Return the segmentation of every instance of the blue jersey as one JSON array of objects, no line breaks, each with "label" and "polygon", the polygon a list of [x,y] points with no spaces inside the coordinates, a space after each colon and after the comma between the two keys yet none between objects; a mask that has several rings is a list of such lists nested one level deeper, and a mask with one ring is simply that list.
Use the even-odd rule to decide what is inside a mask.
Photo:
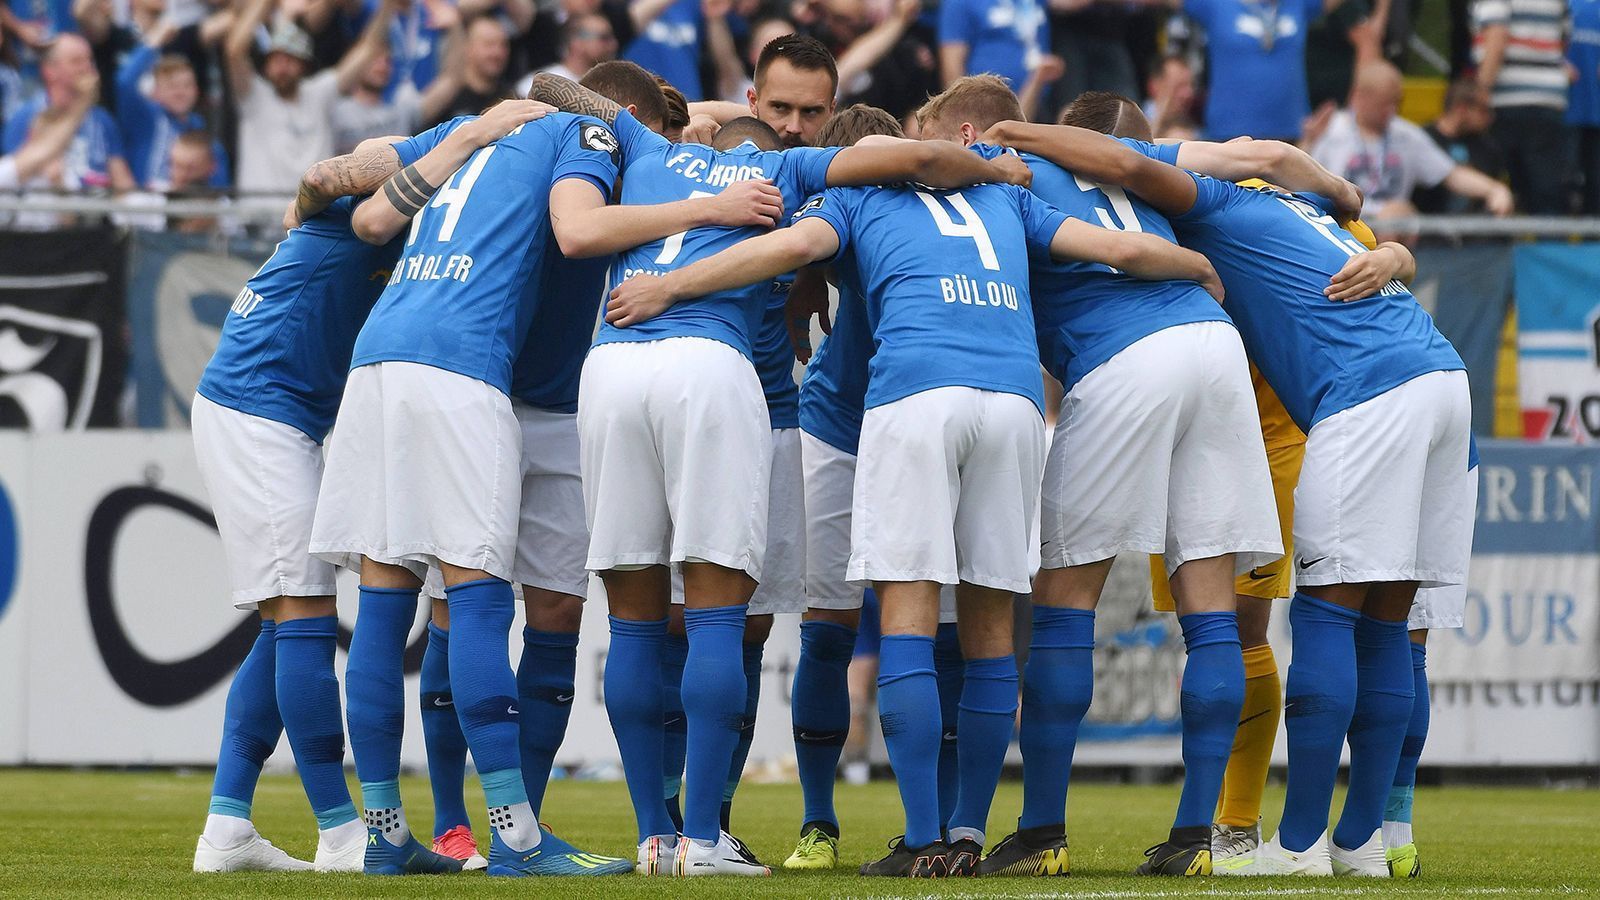
[{"label": "blue jersey", "polygon": [[386,289],[357,339],[352,367],[387,361],[417,362],[483,381],[509,395],[512,365],[528,333],[547,256],[552,245],[548,211],[550,187],[569,177],[584,178],[608,195],[617,175],[617,142],[611,130],[597,119],[557,112],[527,124],[473,154],[416,218]]},{"label": "blue jersey", "polygon": [[[126,144],[127,160],[135,180],[143,188],[162,190],[170,184],[170,164],[172,147],[180,134],[187,131],[206,130],[205,118],[193,110],[185,116],[175,116],[144,94],[139,87],[141,79],[153,68],[159,57],[158,49],[144,45],[130,53],[119,69],[116,81],[116,119]],[[213,188],[226,188],[229,183],[229,164],[225,149],[219,140],[212,139],[212,153],[217,165],[208,185]]]},{"label": "blue jersey", "polygon": [[690,102],[705,99],[700,72],[701,45],[704,13],[701,0],[676,0],[645,26],[628,46],[622,56],[665,79],[680,90]]},{"label": "blue jersey", "polygon": [[1293,140],[1300,135],[1304,119],[1309,113],[1309,98],[1305,71],[1306,35],[1309,25],[1322,14],[1323,0],[1184,0],[1183,11],[1205,30],[1210,78],[1204,121],[1207,139],[1224,140],[1242,135]]},{"label": "blue jersey", "polygon": [[[218,347],[196,388],[199,394],[220,405],[289,425],[321,443],[333,424],[344,388],[355,338],[387,281],[404,239],[399,237],[380,247],[361,242],[349,229],[356,198],[345,197],[289,233],[236,298],[225,321]],[[469,117],[464,116],[394,145],[403,167],[415,162]]]},{"label": "blue jersey", "polygon": [[546,252],[546,264],[525,341],[512,369],[511,396],[537,408],[573,414],[577,409],[579,381],[582,365],[593,338],[600,307],[605,296],[606,273],[614,258],[609,256],[571,260],[561,255],[553,240]]},{"label": "blue jersey", "polygon": [[1571,84],[1566,116],[1568,124],[1592,128],[1600,128],[1600,0],[1570,0],[1571,29],[1567,59],[1577,74]]},{"label": "blue jersey", "polygon": [[1014,90],[1020,90],[1050,45],[1049,26],[1043,3],[1038,0],[942,0],[938,15],[938,39],[941,44],[960,43],[968,46],[965,74],[993,73],[1006,79]]},{"label": "blue jersey", "polygon": [[[839,148],[797,148],[784,151],[761,151],[749,142],[728,151],[717,151],[699,144],[672,144],[624,112],[618,115],[615,126],[625,162],[621,202],[636,205],[656,204],[716,195],[733,182],[769,178],[781,191],[785,209],[793,209],[826,187],[826,172]],[[771,296],[770,282],[761,283],[678,303],[653,319],[624,328],[602,325],[596,343],[643,341],[685,336],[703,337],[728,343],[755,362],[753,345]],[[653,241],[620,254],[611,274],[611,287],[634,275],[659,275],[710,256],[745,239],[766,232],[761,228],[701,227]]]},{"label": "blue jersey", "polygon": [[1307,432],[1323,418],[1361,403],[1424,373],[1465,369],[1453,346],[1437,331],[1431,318],[1404,286],[1394,281],[1370,298],[1344,303],[1329,300],[1322,291],[1348,259],[1367,249],[1335,221],[1322,197],[1243,188],[1231,183],[1194,174],[1199,194],[1192,210],[1171,220],[1180,242],[1210,258],[1226,289],[1225,305],[1239,331],[1247,351],[1298,426]]},{"label": "blue jersey", "polygon": [[771,283],[769,297],[760,326],[753,343],[755,365],[762,384],[768,410],[771,429],[798,428],[798,405],[799,389],[793,375],[794,353],[788,336],[786,311],[787,301],[795,279],[792,273],[778,277]]},{"label": "blue jersey", "polygon": [[830,333],[809,362],[799,392],[799,427],[806,433],[840,450],[855,455],[858,449],[873,350],[873,336],[866,320],[867,313],[860,295],[840,278],[839,298]]},{"label": "blue jersey", "polygon": [[[113,159],[125,158],[121,133],[112,114],[105,107],[96,105],[85,116],[63,159],[64,174],[85,189],[101,189],[110,187],[110,167]],[[39,115],[45,111],[47,101],[42,96],[23,106],[6,120],[0,152],[12,154],[25,143]]]},{"label": "blue jersey", "polygon": [[[1179,325],[1210,321],[1230,321],[1220,306],[1194,281],[1143,281],[1096,262],[1053,262],[1046,251],[1034,252],[1031,284],[1041,363],[1069,392],[1078,380],[1135,342],[1158,331]],[[1113,230],[1146,233],[1177,243],[1170,224],[1162,215],[1137,198],[1128,196],[1121,188],[1089,182],[1040,157],[1023,156],[1034,174],[1031,191],[1069,216]],[[977,150],[990,159],[1002,150],[984,145]]]},{"label": "blue jersey", "polygon": [[937,190],[915,186],[834,188],[807,204],[796,215],[825,220],[837,233],[840,245],[835,270],[865,301],[874,345],[865,404],[869,409],[924,391],[947,386],[963,386],[1026,396],[1043,412],[1043,391],[1029,290],[1029,246],[1047,248],[1066,216],[1024,189],[1010,185],[988,184],[957,190]]}]

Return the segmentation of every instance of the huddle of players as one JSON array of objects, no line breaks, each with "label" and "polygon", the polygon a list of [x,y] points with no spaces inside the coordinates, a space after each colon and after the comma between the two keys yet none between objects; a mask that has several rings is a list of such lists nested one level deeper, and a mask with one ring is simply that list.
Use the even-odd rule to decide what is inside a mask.
[{"label": "huddle of players", "polygon": [[[225,541],[237,605],[261,607],[264,631],[235,681],[198,870],[312,867],[398,874],[486,864],[490,874],[767,874],[726,825],[746,751],[771,613],[805,611],[793,717],[806,809],[801,842],[785,866],[818,869],[838,861],[832,782],[848,721],[846,675],[864,583],[876,585],[883,607],[879,710],[906,813],[905,835],[863,875],[1063,874],[1070,751],[1092,690],[1093,608],[1116,552],[1164,553],[1189,654],[1183,689],[1185,782],[1172,832],[1139,869],[1154,874],[1210,874],[1213,818],[1246,687],[1233,584],[1284,553],[1245,349],[1308,438],[1295,530],[1301,590],[1291,607],[1290,795],[1279,836],[1218,866],[1216,871],[1386,874],[1380,828],[1414,702],[1405,620],[1417,582],[1461,583],[1472,525],[1462,364],[1395,277],[1412,268],[1400,247],[1367,253],[1332,216],[1360,205],[1350,188],[1287,147],[1118,142],[1086,129],[1021,125],[1015,98],[998,78],[965,78],[922,110],[923,142],[904,142],[881,110],[847,109],[809,146],[781,150],[778,135],[754,118],[726,124],[710,146],[667,141],[665,99],[648,72],[615,62],[574,83],[542,76],[532,93],[569,113],[518,100],[405,140],[373,142],[307,173],[290,235],[240,295],[195,403],[196,447]],[[640,830],[634,862],[586,854],[539,827],[536,814],[570,706],[585,569],[600,573],[612,616],[604,692]],[[423,668],[424,716],[440,826],[433,852],[413,838],[397,792],[405,643],[423,581],[437,601]],[[1043,482],[1042,561],[1022,704],[1025,801],[1017,832],[983,856],[984,828],[1018,705],[1009,598],[1031,587],[1027,552]],[[248,819],[255,778],[281,731],[286,731],[321,830],[316,863],[291,860],[256,834]],[[798,143],[825,120],[836,87],[827,53],[791,36],[769,44],[756,78],[821,76],[821,105],[752,97]],[[364,812],[359,821],[342,780],[332,564],[360,566],[361,598],[347,669],[348,717]],[[817,272],[784,275],[828,259],[841,293],[838,317],[793,404],[784,310],[816,305]],[[478,857],[459,796],[469,746],[489,803],[490,854]],[[1131,103],[1088,95],[1067,114],[1109,132],[1143,123]],[[1331,840],[1323,833],[1343,736],[1352,746],[1352,795]],[[522,584],[529,625],[516,674],[503,654],[516,584]],[[936,650],[942,584],[956,584],[959,654]],[[1040,360],[1068,391],[1046,452]],[[1231,178],[1262,175],[1315,196],[1239,188],[1168,164]],[[670,634],[670,564],[682,571],[682,638]],[[608,263],[612,290],[598,338],[589,341]],[[338,415],[324,478],[318,447]]]}]

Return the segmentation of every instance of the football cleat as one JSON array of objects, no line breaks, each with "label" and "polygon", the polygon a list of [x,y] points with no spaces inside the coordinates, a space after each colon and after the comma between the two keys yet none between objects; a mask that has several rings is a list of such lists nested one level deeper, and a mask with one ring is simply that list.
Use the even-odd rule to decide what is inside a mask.
[{"label": "football cleat", "polygon": [[319,840],[314,862],[315,870],[319,872],[342,872],[359,873],[364,871],[366,837],[364,832],[342,847],[327,845],[325,833]]},{"label": "football cleat", "polygon": [[829,834],[820,827],[813,825],[803,829],[802,836],[794,851],[783,863],[783,868],[793,870],[811,870],[832,869],[838,865],[838,848],[839,838]]},{"label": "football cleat", "polygon": [[1376,830],[1361,847],[1351,850],[1346,850],[1330,839],[1328,846],[1332,872],[1335,876],[1348,877],[1389,877],[1389,871],[1381,836],[1381,830]]},{"label": "football cleat", "polygon": [[1277,835],[1251,851],[1214,865],[1214,874],[1229,876],[1271,876],[1286,875],[1329,876],[1333,874],[1328,848],[1328,837],[1325,831],[1322,836],[1303,852],[1291,852],[1283,848]]},{"label": "football cleat", "polygon": [[516,877],[539,876],[592,876],[624,874],[634,871],[635,865],[628,860],[583,852],[550,832],[542,832],[540,843],[530,849],[521,851],[513,850],[502,841],[497,831],[491,831],[490,850],[488,858],[487,874],[491,876]]},{"label": "football cleat", "polygon": [[1213,870],[1211,850],[1208,837],[1200,842],[1179,844],[1169,841],[1153,846],[1145,852],[1146,860],[1135,869],[1135,875],[1185,876],[1194,877],[1211,875]]},{"label": "football cleat", "polygon": [[983,855],[983,845],[969,837],[948,842],[948,850],[946,854],[947,877],[975,877],[979,875],[979,865]]},{"label": "football cleat", "polygon": [[1030,843],[1019,833],[1013,833],[998,843],[980,863],[977,874],[981,876],[1064,876],[1070,873],[1068,846],[1066,836],[1062,835],[1040,846]]},{"label": "football cleat", "polygon": [[435,853],[461,861],[463,871],[473,871],[485,869],[488,864],[486,859],[481,855],[469,826],[459,825],[448,830],[434,839],[432,848]]},{"label": "football cleat", "polygon": [[639,844],[636,859],[635,872],[645,876],[669,876],[674,874],[674,863],[678,842],[683,839],[678,835],[663,836],[658,835],[649,837]]},{"label": "football cleat", "polygon": [[383,837],[380,830],[369,827],[364,855],[364,872],[369,875],[449,874],[461,871],[461,861],[432,852],[409,834],[404,845],[396,846]]},{"label": "football cleat", "polygon": [[1258,847],[1261,842],[1259,818],[1254,826],[1244,827],[1232,826],[1220,823],[1212,824],[1211,845],[1213,865],[1223,860],[1244,854]]},{"label": "football cleat", "polygon": [[193,872],[201,873],[241,872],[250,871],[309,871],[315,867],[312,863],[292,857],[253,831],[246,839],[234,847],[220,848],[213,845],[202,835],[197,843],[193,864]]},{"label": "football cleat", "polygon": [[674,874],[680,876],[727,875],[748,876],[771,876],[770,868],[759,863],[745,846],[726,832],[721,832],[716,843],[712,844],[686,837],[680,837],[674,861]]},{"label": "football cleat", "polygon": [[945,877],[948,872],[946,855],[949,848],[943,841],[936,841],[924,847],[913,849],[905,844],[902,835],[891,840],[889,844],[890,852],[883,859],[863,864],[858,872],[863,876],[892,877],[935,878]]},{"label": "football cleat", "polygon": [[1390,877],[1395,878],[1416,878],[1421,876],[1421,869],[1419,852],[1415,843],[1409,843],[1398,847],[1385,849],[1386,868]]}]

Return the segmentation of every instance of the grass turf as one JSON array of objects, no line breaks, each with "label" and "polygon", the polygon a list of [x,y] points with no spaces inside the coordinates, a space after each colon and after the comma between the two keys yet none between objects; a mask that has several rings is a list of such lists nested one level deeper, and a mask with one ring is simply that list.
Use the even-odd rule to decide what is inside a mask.
[{"label": "grass turf", "polygon": [[[776,872],[773,879],[698,879],[693,882],[627,877],[525,881],[468,875],[378,879],[354,875],[274,874],[194,875],[189,866],[209,793],[209,773],[0,770],[0,896],[35,897],[80,896],[161,897],[511,896],[574,897],[691,896],[698,898],[956,896],[1030,897],[1255,896],[1600,896],[1600,861],[1589,854],[1600,834],[1600,796],[1591,791],[1466,788],[1422,789],[1416,801],[1425,877],[1413,881],[1214,880],[1139,879],[1127,874],[1141,859],[1141,850],[1164,836],[1177,788],[1083,784],[1074,786],[1071,801],[1072,877],[1065,879],[1007,879],[922,882],[861,879],[852,873],[856,865],[883,852],[884,840],[900,830],[898,797],[891,783],[839,788],[838,806],[845,828],[844,867],[835,873],[789,873],[777,868],[797,838],[800,799],[798,786],[751,784],[741,788],[734,815],[735,829]],[[548,819],[561,834],[585,850],[632,857],[632,812],[622,783],[553,783],[545,804]],[[295,778],[269,775],[256,793],[255,820],[263,834],[298,857],[310,858],[314,849],[313,821]],[[1021,799],[1018,783],[1001,784],[990,825],[991,843],[1006,833]],[[426,782],[412,777],[402,784],[415,830],[425,837],[431,815]],[[1265,807],[1275,813],[1281,804],[1281,791],[1272,790]],[[469,787],[469,809],[481,810],[481,795]],[[482,838],[482,812],[474,817]]]}]

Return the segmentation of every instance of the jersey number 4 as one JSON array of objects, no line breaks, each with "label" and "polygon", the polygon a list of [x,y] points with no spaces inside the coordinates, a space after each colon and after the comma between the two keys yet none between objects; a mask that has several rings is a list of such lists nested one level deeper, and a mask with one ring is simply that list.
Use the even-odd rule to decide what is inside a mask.
[{"label": "jersey number 4", "polygon": [[[463,168],[441,188],[436,192],[429,205],[429,209],[444,208],[443,219],[440,225],[437,238],[439,242],[448,242],[452,239],[469,195],[496,147],[492,144],[477,151]],[[413,218],[407,241],[408,248],[417,240],[424,218],[430,218],[420,213]]]},{"label": "jersey number 4", "polygon": [[916,194],[930,213],[940,234],[949,237],[971,239],[976,246],[982,265],[988,270],[999,271],[1001,267],[989,234],[978,213],[960,192],[949,192],[941,196],[963,218],[959,225],[946,210],[939,197],[919,190]]}]

